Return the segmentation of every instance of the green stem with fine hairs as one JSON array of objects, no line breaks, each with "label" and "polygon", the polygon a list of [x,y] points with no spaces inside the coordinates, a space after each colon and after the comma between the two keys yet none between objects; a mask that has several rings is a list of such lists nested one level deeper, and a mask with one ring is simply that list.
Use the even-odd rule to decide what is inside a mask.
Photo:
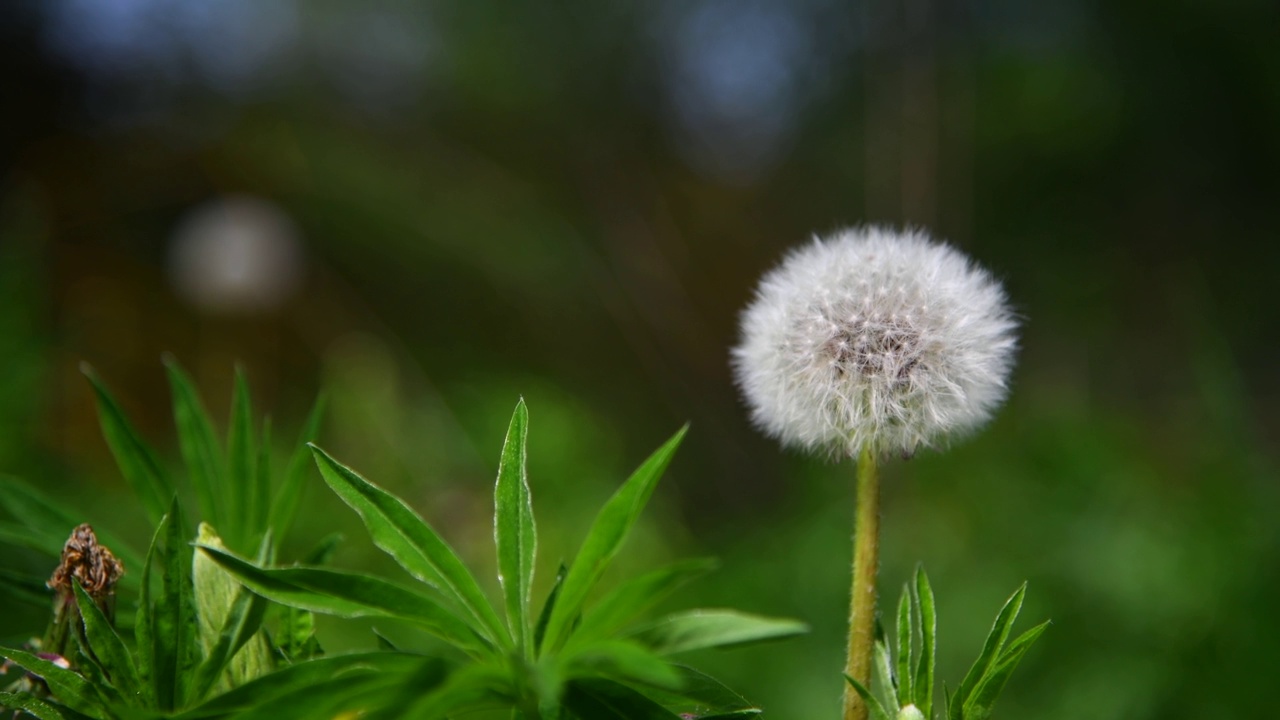
[{"label": "green stem with fine hairs", "polygon": [[[856,511],[850,611],[850,628],[846,674],[869,689],[871,685],[871,673],[873,653],[876,604],[876,578],[878,569],[879,483],[875,454],[871,448],[863,447],[857,462]],[[860,696],[846,682],[844,690],[844,720],[868,720],[868,708]]]}]

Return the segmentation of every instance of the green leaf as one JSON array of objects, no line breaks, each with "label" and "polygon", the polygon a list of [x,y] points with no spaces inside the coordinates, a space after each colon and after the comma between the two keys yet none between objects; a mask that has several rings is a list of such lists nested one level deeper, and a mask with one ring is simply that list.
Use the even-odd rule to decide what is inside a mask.
[{"label": "green leaf", "polygon": [[[274,698],[280,697],[298,690],[310,690],[325,684],[335,677],[352,671],[367,670],[398,678],[426,663],[440,663],[440,661],[407,654],[387,652],[372,652],[328,657],[288,666],[212,698],[203,704],[177,716],[183,720],[195,720],[202,718],[223,717],[241,712]],[[283,717],[299,717],[287,712]]]},{"label": "green leaf", "polygon": [[[68,537],[77,526],[84,522],[84,515],[67,507],[29,484],[15,477],[0,474],[0,504],[14,519],[16,523],[0,523],[0,540],[31,549],[58,559]],[[128,568],[141,566],[143,557],[109,531],[95,527],[95,534],[101,544],[109,548]],[[126,573],[119,581],[120,586],[137,590],[137,580]]]},{"label": "green leaf", "polygon": [[[872,679],[869,683],[874,690],[878,687],[880,700],[885,707],[895,709],[899,708],[897,694],[898,682],[893,666],[890,650],[881,625],[877,618],[876,627],[876,637],[873,646],[873,658]],[[878,678],[879,682],[874,681]]]},{"label": "green leaf", "polygon": [[535,653],[540,652],[551,613],[554,608],[567,572],[567,568],[562,562],[558,568],[555,582],[549,593],[537,620],[534,632],[534,645]]},{"label": "green leaf", "polygon": [[604,597],[585,613],[579,627],[575,629],[571,643],[602,638],[624,626],[664,599],[681,586],[715,569],[719,563],[711,559],[694,559],[680,562],[623,583]]},{"label": "green leaf", "polygon": [[494,528],[499,580],[503,588],[507,618],[517,647],[526,650],[526,657],[532,657],[532,649],[529,605],[536,553],[536,528],[527,478],[526,455],[528,424],[527,408],[522,398],[515,408],[504,443],[495,490],[495,505]]},{"label": "green leaf", "polygon": [[269,525],[277,537],[282,540],[292,526],[301,497],[308,471],[311,454],[309,447],[310,443],[317,439],[323,416],[325,400],[323,395],[318,395],[301,431],[298,446],[287,467],[283,482],[271,505]]},{"label": "green leaf", "polygon": [[609,640],[590,644],[579,649],[564,659],[566,676],[570,679],[603,675],[620,680],[631,681],[666,689],[679,689],[682,677],[671,664],[638,643],[624,640]]},{"label": "green leaf", "polygon": [[71,709],[42,699],[26,693],[0,692],[0,708],[20,710],[40,720],[79,720],[85,716]]},{"label": "green leaf", "polygon": [[149,705],[153,699],[148,692],[144,692],[133,658],[97,603],[85,591],[78,580],[72,580],[77,605],[84,625],[84,632],[90,651],[110,682],[121,694],[127,704],[136,707]]},{"label": "green leaf", "polygon": [[[224,689],[242,684],[269,671],[272,667],[267,645],[257,633],[262,624],[268,605],[265,599],[241,586],[225,572],[212,563],[202,552],[194,557],[193,574],[204,659],[196,673],[194,699],[204,698],[226,674]],[[220,539],[207,524],[201,523],[197,537],[199,543],[223,547]],[[271,540],[269,531],[260,545],[257,561],[264,562],[271,553]]]},{"label": "green leaf", "polygon": [[691,667],[668,663],[681,679],[677,690],[646,688],[642,689],[645,695],[675,713],[696,718],[743,718],[759,715],[762,711],[719,681]]},{"label": "green leaf", "polygon": [[245,551],[252,532],[262,529],[253,526],[258,492],[256,485],[255,454],[253,443],[252,410],[249,388],[242,369],[236,368],[230,420],[227,437],[227,456],[229,466],[227,476],[227,516],[224,521],[227,525],[225,530],[238,550]]},{"label": "green leaf", "polygon": [[195,670],[200,660],[200,644],[191,575],[193,560],[191,547],[186,541],[185,525],[178,502],[175,498],[163,523],[163,543],[154,548],[163,573],[160,595],[151,613],[150,637],[154,644],[152,669],[158,705],[163,711],[182,708],[188,701]]},{"label": "green leaf", "polygon": [[562,646],[589,593],[619,549],[654,490],[659,479],[664,472],[687,430],[687,424],[646,460],[606,503],[596,517],[581,549],[571,565],[548,624],[546,648],[553,651]]},{"label": "green leaf", "polygon": [[892,720],[889,714],[879,700],[872,695],[869,690],[860,683],[846,674],[845,679],[861,698],[868,708],[870,716],[876,720]]},{"label": "green leaf", "polygon": [[306,610],[348,618],[359,617],[376,617],[397,618],[412,621],[458,647],[472,653],[488,650],[489,646],[460,619],[433,599],[376,577],[321,568],[297,567],[267,569],[258,567],[219,548],[200,544],[199,549],[253,591],[275,602]]},{"label": "green leaf", "polygon": [[42,578],[6,569],[0,567],[0,597],[6,598],[11,601],[25,603],[39,608],[46,609],[50,606],[52,595]]},{"label": "green leaf", "polygon": [[406,718],[446,718],[469,710],[487,707],[511,707],[512,688],[509,674],[506,670],[483,664],[471,664],[451,673],[442,685],[411,703],[406,703],[405,711],[395,717]]},{"label": "green leaf", "polygon": [[145,508],[152,523],[158,525],[167,508],[168,501],[174,494],[174,486],[157,460],[155,454],[137,433],[118,404],[89,364],[82,364],[81,369],[92,386],[95,393],[100,424],[104,438],[123,475]]},{"label": "green leaf", "polygon": [[160,684],[156,675],[157,661],[157,641],[155,636],[156,620],[152,599],[152,567],[169,522],[166,514],[157,526],[152,538],[141,574],[140,591],[134,626],[135,644],[136,648],[135,659],[140,680],[149,687],[148,693],[154,703],[160,706]]},{"label": "green leaf", "polygon": [[986,720],[990,716],[995,703],[1011,675],[1032,645],[1049,625],[1049,621],[1045,621],[1024,633],[1013,642],[1008,649],[984,676],[964,705],[964,717],[968,720]]},{"label": "green leaf", "polygon": [[913,609],[909,585],[904,585],[898,607],[897,622],[897,649],[896,664],[897,696],[898,708],[913,703],[912,647],[912,631]]},{"label": "green leaf", "polygon": [[705,648],[733,646],[788,637],[808,632],[808,626],[796,620],[772,618],[747,614],[727,609],[704,609],[676,613],[638,629],[632,633],[637,640],[659,654],[672,654]]},{"label": "green leaf", "polygon": [[923,566],[917,568],[915,583],[915,592],[920,614],[921,651],[915,673],[915,697],[913,702],[926,718],[932,718],[935,669],[937,623],[935,609],[935,598]]},{"label": "green leaf", "polygon": [[986,640],[979,656],[967,674],[950,702],[948,715],[955,720],[965,720],[964,707],[972,693],[997,659],[1021,608],[1027,584],[1023,583],[1007,601],[1000,611]]},{"label": "green leaf", "polygon": [[450,546],[418,515],[400,499],[370,482],[317,447],[311,445],[318,466],[326,482],[340,498],[359,514],[376,545],[392,557],[413,576],[436,588],[467,611],[477,631],[492,642],[506,647],[510,644],[506,630],[474,578]]},{"label": "green leaf", "polygon": [[173,396],[173,407],[180,448],[191,482],[195,489],[203,518],[216,526],[231,527],[236,523],[229,523],[230,517],[222,454],[212,423],[195,387],[185,372],[172,356],[166,356],[164,360]]},{"label": "green leaf", "polygon": [[76,711],[94,718],[105,718],[107,714],[101,696],[91,683],[74,671],[62,667],[28,652],[4,647],[0,647],[0,655],[32,674],[43,679],[60,703]]},{"label": "green leaf", "polygon": [[271,470],[272,428],[270,416],[263,420],[262,436],[255,468],[253,485],[254,489],[252,508],[248,521],[248,525],[255,541],[268,532],[275,533],[268,524],[271,502]]},{"label": "green leaf", "polygon": [[603,679],[584,679],[569,683],[563,703],[576,717],[593,720],[680,720],[680,717],[633,689],[619,683]]}]

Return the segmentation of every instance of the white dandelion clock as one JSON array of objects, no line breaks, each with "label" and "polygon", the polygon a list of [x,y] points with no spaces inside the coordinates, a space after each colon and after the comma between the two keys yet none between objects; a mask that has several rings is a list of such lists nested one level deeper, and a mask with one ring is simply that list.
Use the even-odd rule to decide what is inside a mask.
[{"label": "white dandelion clock", "polygon": [[1000,283],[958,251],[918,231],[896,232],[871,226],[843,231],[795,250],[763,278],[755,297],[742,316],[742,340],[732,353],[736,377],[758,426],[786,444],[858,459],[848,655],[845,670],[844,720],[867,720],[869,710],[863,698],[870,686],[875,629],[879,507],[878,457],[892,453],[910,454],[920,447],[973,430],[988,420],[1004,397],[1016,347],[1016,324]]},{"label": "white dandelion clock", "polygon": [[919,447],[975,429],[986,421],[1004,398],[1016,343],[1016,324],[999,282],[959,252],[919,231],[897,232],[871,227],[846,230],[795,250],[762,280],[755,298],[742,315],[742,339],[734,354],[735,374],[759,427],[787,444],[856,457],[862,449],[909,454]]}]

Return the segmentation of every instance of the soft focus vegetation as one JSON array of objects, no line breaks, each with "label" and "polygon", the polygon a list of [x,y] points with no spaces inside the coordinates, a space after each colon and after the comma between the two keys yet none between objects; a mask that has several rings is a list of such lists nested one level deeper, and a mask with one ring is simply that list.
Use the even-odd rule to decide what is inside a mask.
[{"label": "soft focus vegetation", "polygon": [[[335,4],[52,0],[6,4],[0,12],[6,103],[0,136],[0,468],[78,507],[140,549],[151,531],[100,434],[93,393],[78,367],[92,363],[168,468],[182,464],[160,355],[170,351],[188,368],[216,418],[228,418],[237,361],[278,429],[273,464],[283,468],[318,390],[330,399],[320,444],[419,509],[481,577],[495,576],[490,501],[504,429],[518,395],[532,407],[528,470],[540,519],[535,595],[542,598],[621,476],[686,420],[691,432],[604,585],[683,556],[718,556],[722,569],[681,596],[681,606],[724,606],[807,621],[808,636],[738,653],[698,652],[689,659],[780,718],[836,717],[842,685],[852,472],[782,451],[749,427],[727,369],[738,314],[759,274],[808,233],[863,221],[926,224],[1000,275],[1026,324],[1010,402],[987,430],[947,451],[884,465],[882,597],[891,599],[923,560],[938,598],[938,678],[962,678],[1010,589],[1028,580],[1024,617],[1054,619],[1003,695],[995,717],[1126,720],[1270,715],[1260,682],[1280,636],[1280,489],[1276,468],[1279,304],[1268,300],[1280,254],[1280,64],[1273,4],[1252,0],[1149,8],[1131,1],[1005,5],[857,3],[816,0],[578,3],[514,7],[488,2]],[[301,557],[329,532],[343,532],[334,567],[392,574],[356,519],[313,472],[280,557]],[[367,624],[316,619],[326,649],[373,650]],[[0,645],[19,646],[46,615],[6,605]],[[2,567],[45,575],[45,559],[13,550]]]}]

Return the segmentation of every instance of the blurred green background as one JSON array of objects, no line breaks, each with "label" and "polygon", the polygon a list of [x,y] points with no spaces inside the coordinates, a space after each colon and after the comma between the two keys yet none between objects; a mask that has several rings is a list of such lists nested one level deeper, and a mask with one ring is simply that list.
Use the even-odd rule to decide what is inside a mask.
[{"label": "blurred green background", "polygon": [[[1046,616],[1055,622],[1014,678],[996,716],[1072,720],[1273,716],[1275,700],[1264,684],[1280,663],[1280,511],[1276,272],[1280,257],[1280,7],[1270,0],[967,2],[948,0],[670,0],[562,3],[16,0],[0,6],[4,109],[0,129],[0,469],[36,482],[143,547],[149,534],[101,440],[82,361],[99,371],[145,434],[178,465],[161,354],[172,351],[195,375],[216,418],[226,418],[234,363],[245,366],[259,407],[290,437],[320,387],[332,397],[320,444],[376,481],[405,495],[477,566],[491,568],[490,492],[507,419],[520,394],[531,407],[531,478],[542,537],[540,587],[576,548],[593,511],[630,469],[687,419],[693,428],[614,576],[686,554],[719,556],[725,567],[680,600],[800,617],[815,629],[802,640],[694,658],[781,719],[836,717],[841,689],[852,502],[851,469],[785,452],[750,428],[727,367],[737,318],[759,275],[810,234],[862,222],[926,225],[1003,277],[1026,326],[1011,399],[988,430],[947,450],[886,467],[883,595],[890,601],[922,560],[940,597],[941,678],[958,683],[1001,602],[1024,578],[1031,583],[1023,628]],[[394,572],[317,477],[285,557],[337,528],[348,536],[337,563]],[[374,646],[359,625],[332,621],[321,626],[329,650]],[[0,612],[0,639],[18,641],[44,628],[39,612]],[[11,551],[4,563],[32,567],[37,559]]]}]

